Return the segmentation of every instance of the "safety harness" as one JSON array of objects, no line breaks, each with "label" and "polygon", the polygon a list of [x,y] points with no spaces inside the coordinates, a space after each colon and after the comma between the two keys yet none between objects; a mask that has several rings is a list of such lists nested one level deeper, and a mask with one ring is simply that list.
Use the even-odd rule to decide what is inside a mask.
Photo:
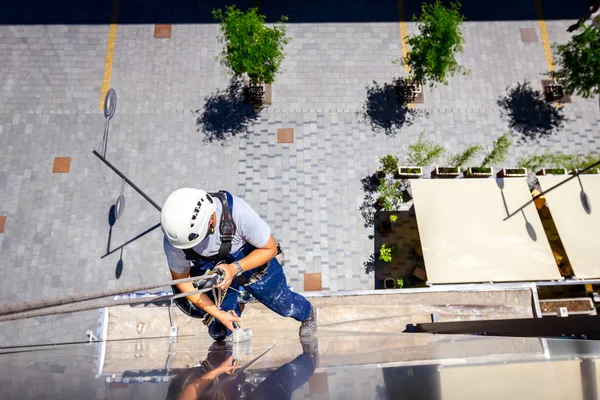
[{"label": "safety harness", "polygon": [[[211,196],[220,200],[222,207],[222,211],[219,226],[219,230],[221,242],[219,251],[216,257],[208,257],[200,255],[192,248],[183,250],[186,256],[186,259],[192,262],[199,261],[208,261],[213,262],[215,267],[226,261],[231,251],[232,241],[236,232],[236,227],[232,217],[233,197],[229,192],[221,191],[214,193],[208,193]],[[183,297],[175,300],[179,309],[187,315],[196,318],[203,318],[204,325],[209,325],[213,319],[212,315],[206,313],[190,302],[187,298]],[[227,292],[227,287],[225,290],[213,289],[213,297],[215,301],[215,305],[219,308]],[[180,290],[174,285],[172,289],[174,293],[180,293]],[[198,272],[193,267],[190,273]],[[212,273],[212,270],[206,273]]]}]

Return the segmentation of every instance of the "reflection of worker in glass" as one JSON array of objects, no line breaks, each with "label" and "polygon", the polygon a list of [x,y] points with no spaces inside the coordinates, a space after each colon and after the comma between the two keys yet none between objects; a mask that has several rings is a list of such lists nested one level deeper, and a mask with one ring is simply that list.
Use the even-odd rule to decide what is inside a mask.
[{"label": "reflection of worker in glass", "polygon": [[313,374],[318,364],[318,345],[317,338],[301,338],[303,352],[292,361],[283,365],[276,370],[257,386],[245,382],[246,375],[242,372],[234,373],[240,366],[234,365],[234,358],[230,351],[211,351],[201,366],[185,370],[174,378],[169,386],[167,394],[167,400],[223,399],[291,399],[292,393],[299,387],[305,384]]}]

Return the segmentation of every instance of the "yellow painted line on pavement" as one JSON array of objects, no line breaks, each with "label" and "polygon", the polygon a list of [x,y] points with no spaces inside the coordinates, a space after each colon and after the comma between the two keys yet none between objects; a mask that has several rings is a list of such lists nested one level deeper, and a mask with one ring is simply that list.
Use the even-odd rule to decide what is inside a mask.
[{"label": "yellow painted line on pavement", "polygon": [[[402,59],[404,59],[408,52],[408,45],[407,41],[408,37],[407,28],[404,5],[404,0],[397,0],[397,5],[399,16],[400,33],[401,47]],[[403,64],[405,73],[410,73],[410,69],[408,65]]]},{"label": "yellow painted line on pavement", "polygon": [[119,0],[113,0],[111,15],[111,22],[109,28],[105,60],[103,83],[101,89],[100,103],[99,105],[101,111],[104,107],[104,101],[106,94],[110,88],[110,83],[112,72],[112,65],[117,33],[117,24],[119,9]]},{"label": "yellow painted line on pavement", "polygon": [[548,33],[546,24],[543,12],[541,0],[534,0],[541,36],[542,43],[544,48],[545,57],[547,62],[548,70],[549,72],[553,72],[555,69]]},{"label": "yellow painted line on pavement", "polygon": [[[404,4],[404,0],[397,0],[397,5],[399,18],[400,34],[401,50],[403,66],[406,73],[410,73],[410,67],[406,64],[403,61],[407,55],[408,51],[408,44],[407,42],[408,36]],[[410,103],[406,106],[410,109],[414,108],[414,103]]]}]

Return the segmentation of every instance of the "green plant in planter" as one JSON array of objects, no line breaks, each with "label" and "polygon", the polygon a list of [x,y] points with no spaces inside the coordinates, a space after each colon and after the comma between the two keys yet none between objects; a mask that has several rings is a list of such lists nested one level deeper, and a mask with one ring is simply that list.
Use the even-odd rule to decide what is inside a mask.
[{"label": "green plant in planter", "polygon": [[234,5],[226,7],[225,11],[218,9],[213,10],[213,15],[216,20],[221,22],[220,29],[222,35],[218,38],[224,45],[223,53],[218,57],[224,65],[228,67],[236,77],[246,73],[253,84],[272,83],[285,56],[283,49],[284,45],[288,43],[290,38],[286,36],[285,16],[271,28],[265,26],[265,16],[259,14],[256,8],[251,8],[245,14]]},{"label": "green plant in planter", "polygon": [[537,152],[532,155],[521,158],[518,163],[518,167],[523,168],[527,168],[532,171],[537,170],[542,167],[553,167],[564,168],[569,171],[575,169],[582,169],[595,163],[600,157],[598,154],[590,153],[584,156],[561,153],[547,153],[537,154]]},{"label": "green plant in planter", "polygon": [[383,244],[380,249],[379,259],[384,262],[388,263],[392,261],[393,257],[397,255],[397,247],[394,245],[389,246],[385,244]]},{"label": "green plant in planter", "polygon": [[381,171],[388,175],[392,175],[397,174],[398,170],[398,158],[390,154],[384,156],[379,159],[380,167],[380,171]]},{"label": "green plant in planter", "polygon": [[450,165],[454,167],[462,167],[472,162],[472,161],[476,154],[482,150],[481,146],[475,145],[468,148],[463,152],[452,155],[447,162]]},{"label": "green plant in planter", "polygon": [[421,16],[417,19],[415,15],[412,20],[419,21],[419,33],[408,38],[410,49],[403,59],[404,63],[410,66],[412,79],[419,84],[425,84],[428,80],[431,87],[438,83],[447,84],[447,77],[459,72],[467,72],[464,68],[459,65],[455,57],[455,53],[462,53],[464,40],[461,30],[462,23],[464,18],[459,11],[461,4],[457,2],[451,3],[449,8],[443,6],[440,0],[430,4],[423,3]]},{"label": "green plant in planter", "polygon": [[392,214],[389,218],[390,222],[394,223],[395,222],[396,222],[398,217],[396,216],[398,215]]},{"label": "green plant in planter", "polygon": [[403,288],[404,286],[404,280],[401,278],[400,278],[396,280],[396,286],[399,288]]},{"label": "green plant in planter", "polygon": [[483,161],[481,167],[489,167],[501,163],[505,159],[510,147],[512,144],[512,137],[510,133],[506,133],[499,137],[494,143],[491,150],[486,156]]},{"label": "green plant in planter", "polygon": [[385,211],[394,211],[398,209],[402,204],[409,200],[409,199],[404,189],[403,183],[399,181],[385,180],[380,183],[378,187],[379,199],[380,204]]},{"label": "green plant in planter", "polygon": [[425,130],[419,136],[417,142],[409,146],[409,150],[406,162],[409,166],[418,166],[420,167],[432,165],[444,154],[445,150],[442,146],[424,138]]}]

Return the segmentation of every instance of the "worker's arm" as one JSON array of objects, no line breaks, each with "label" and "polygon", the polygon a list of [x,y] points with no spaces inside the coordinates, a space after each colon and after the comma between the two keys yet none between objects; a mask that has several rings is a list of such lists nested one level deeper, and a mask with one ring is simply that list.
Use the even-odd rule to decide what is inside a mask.
[{"label": "worker's arm", "polygon": [[231,356],[218,367],[199,377],[183,388],[177,400],[194,400],[200,398],[202,393],[204,393],[214,379],[224,373],[231,373],[240,367],[233,364],[233,356]]},{"label": "worker's arm", "polygon": [[[268,263],[277,253],[277,245],[272,235],[270,236],[266,244],[262,247],[254,250],[244,258],[238,261],[243,271],[248,271]],[[222,264],[218,267],[221,268],[227,273],[223,281],[216,287],[221,288],[228,287],[231,283],[236,274],[237,270],[235,264]]]},{"label": "worker's arm", "polygon": [[[240,318],[236,316],[219,309],[205,293],[199,293],[186,296],[187,299],[198,307],[219,320],[225,327],[231,331],[234,331],[233,322],[240,322]],[[182,293],[195,291],[195,289],[192,282],[177,284],[177,287]],[[173,279],[181,279],[190,277],[189,272],[184,273],[179,273],[171,270],[171,272]]]}]

